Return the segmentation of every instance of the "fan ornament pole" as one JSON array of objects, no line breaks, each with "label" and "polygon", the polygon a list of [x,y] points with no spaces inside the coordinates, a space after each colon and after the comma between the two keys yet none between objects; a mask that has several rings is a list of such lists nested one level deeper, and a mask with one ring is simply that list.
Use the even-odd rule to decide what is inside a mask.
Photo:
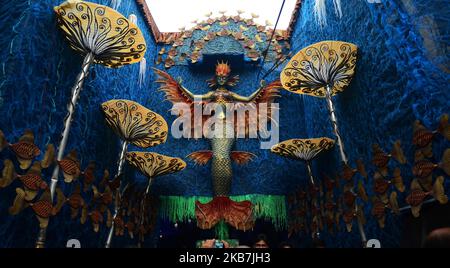
[{"label": "fan ornament pole", "polygon": [[[336,41],[323,41],[311,45],[299,51],[290,61],[283,70],[280,76],[284,89],[294,93],[308,95],[326,99],[334,134],[337,138],[337,142],[339,146],[339,151],[342,162],[347,165],[348,159],[345,152],[342,138],[340,134],[332,96],[344,91],[350,83],[355,71],[357,56],[357,46],[348,42]],[[358,226],[362,241],[365,247],[367,239],[361,221],[358,216]],[[355,208],[355,213],[359,213],[358,208]]]},{"label": "fan ornament pole", "polygon": [[[136,102],[129,100],[110,100],[101,104],[104,115],[107,124],[122,141],[122,148],[119,157],[117,174],[115,179],[119,179],[123,172],[123,167],[127,158],[127,148],[130,143],[141,148],[149,148],[163,143],[166,141],[168,133],[168,127],[167,123],[162,116],[150,110]],[[115,227],[114,223],[119,214],[120,205],[116,200],[113,219],[104,248],[110,248],[111,245]],[[120,191],[121,179],[119,185],[114,194],[117,200],[121,200]]]},{"label": "fan ornament pole", "polygon": [[[58,147],[57,160],[61,162],[67,144],[71,125],[77,102],[83,87],[83,84],[89,72],[90,66],[94,63],[103,65],[112,68],[117,68],[127,65],[139,62],[144,56],[146,49],[146,45],[145,40],[139,28],[134,24],[129,21],[122,15],[109,7],[81,0],[69,0],[54,8],[56,15],[58,24],[71,48],[80,54],[84,56],[84,59],[81,71],[77,77],[72,93],[71,99],[68,105],[68,113],[64,120],[64,126],[60,143]],[[53,202],[59,177],[59,165],[56,165],[51,177],[50,188],[51,201]],[[41,228],[39,232],[36,244],[37,249],[45,247],[46,228]]]},{"label": "fan ornament pole", "polygon": [[344,145],[339,130],[337,118],[335,113],[335,109],[334,104],[332,100],[331,93],[332,95],[332,88],[333,87],[328,84],[327,83],[326,90],[326,99],[330,115],[330,119],[332,123],[335,136],[336,136],[340,154],[342,161],[346,164],[348,164],[348,160],[346,154],[345,155]]}]

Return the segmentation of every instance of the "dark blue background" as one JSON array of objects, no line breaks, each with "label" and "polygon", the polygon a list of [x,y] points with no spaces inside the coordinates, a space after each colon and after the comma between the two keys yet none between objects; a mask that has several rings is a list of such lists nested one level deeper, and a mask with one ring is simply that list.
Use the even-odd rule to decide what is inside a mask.
[{"label": "dark blue background", "polygon": [[[449,41],[449,0],[430,1],[424,0],[382,0],[380,4],[371,4],[361,0],[342,0],[344,18],[335,18],[331,3],[328,9],[328,26],[322,29],[314,22],[313,0],[304,0],[291,41],[293,53],[312,43],[325,40],[340,40],[355,43],[360,48],[356,76],[345,92],[334,98],[344,143],[351,163],[360,158],[370,161],[370,145],[375,142],[388,150],[396,139],[402,139],[406,153],[411,162],[413,150],[411,145],[412,123],[416,118],[423,121],[427,127],[434,129],[441,114],[450,110],[448,45]],[[37,144],[42,148],[48,143],[58,143],[71,87],[83,60],[68,47],[56,25],[53,7],[63,1],[33,0],[3,1],[0,5],[0,23],[2,31],[0,38],[0,127],[11,142],[17,140],[27,127],[34,131]],[[116,69],[109,69],[102,66],[93,67],[80,98],[71,132],[67,149],[77,149],[84,166],[91,160],[97,161],[99,169],[107,168],[114,172],[119,148],[119,140],[105,125],[99,106],[104,101],[117,98],[134,100],[163,115],[170,125],[174,118],[168,112],[171,106],[156,89],[155,77],[149,68],[156,61],[157,47],[134,0],[122,1],[119,11],[126,16],[132,13],[137,15],[139,26],[144,33],[148,47],[146,57],[148,63],[146,81],[142,88],[138,85],[139,64]],[[238,140],[237,149],[255,153],[259,157],[247,166],[235,168],[236,178],[233,183],[232,194],[260,193],[265,194],[287,194],[306,182],[306,171],[300,163],[280,158],[265,150],[259,150],[258,140]],[[280,139],[333,136],[324,99],[296,95],[283,91],[280,101]],[[33,247],[38,225],[30,210],[15,217],[8,216],[7,209],[14,197],[14,187],[0,190],[0,247]],[[194,166],[190,161],[187,168],[179,173],[159,178],[151,189],[154,194],[169,195],[211,195],[210,168]],[[102,247],[106,234],[104,227],[97,235],[89,227],[69,220],[69,210],[65,210],[51,221],[48,236],[48,247],[63,247],[68,238],[79,238],[85,247]],[[208,141],[179,140],[169,137],[166,143],[151,150],[173,156],[183,157],[194,151],[208,149]],[[396,219],[388,217],[385,230],[379,229],[375,221],[370,219],[366,229],[369,238],[379,238],[385,246],[399,246],[401,227]],[[207,93],[206,79],[213,75],[184,66],[176,66],[169,70],[170,75],[183,77],[186,87],[197,93]],[[234,88],[238,94],[247,95],[258,87],[257,74],[259,69],[250,65],[240,74],[242,81]],[[356,231],[332,237],[324,234],[328,244],[337,247],[359,247],[359,235]],[[337,171],[338,155],[336,151],[315,161],[314,169],[317,174],[323,171],[333,172]],[[142,176],[127,167],[128,179],[144,180]],[[406,184],[410,182],[410,165],[404,168]],[[278,77],[281,67],[266,79],[270,82]],[[435,148],[440,155],[446,145],[441,141]],[[0,153],[1,160],[12,155],[6,150]],[[127,245],[129,240],[120,238],[118,245]],[[93,2],[109,5],[109,0]]]}]

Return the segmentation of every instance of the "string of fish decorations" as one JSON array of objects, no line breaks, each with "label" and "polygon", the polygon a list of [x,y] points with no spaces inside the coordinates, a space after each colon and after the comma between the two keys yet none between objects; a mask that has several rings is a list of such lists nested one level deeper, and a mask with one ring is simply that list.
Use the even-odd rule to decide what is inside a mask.
[{"label": "string of fish decorations", "polygon": [[[405,186],[404,181],[405,176],[402,172],[410,162],[405,156],[399,140],[394,143],[390,152],[385,152],[379,144],[372,144],[372,158],[370,163],[374,170],[370,180],[364,162],[360,159],[356,161],[356,169],[344,164],[339,174],[333,178],[323,173],[319,184],[316,188],[310,184],[307,189],[302,188],[287,196],[290,214],[289,227],[289,235],[303,232],[315,234],[324,230],[325,226],[330,234],[341,231],[340,224],[343,220],[349,233],[352,229],[352,221],[359,216],[362,222],[366,222],[363,208],[364,204],[370,206],[370,214],[377,221],[379,228],[384,228],[387,214],[397,215],[409,208],[413,217],[419,217],[421,208],[424,202],[434,200],[441,204],[449,202],[444,190],[444,180],[450,176],[450,148],[445,149],[440,161],[433,162],[433,141],[441,136],[450,141],[450,126],[448,122],[448,115],[444,114],[440,120],[438,128],[434,131],[429,130],[419,121],[415,121],[412,142],[415,148],[415,155],[411,167],[411,172],[407,177],[412,178],[409,187]],[[358,196],[361,200],[360,209],[356,212],[352,209]],[[398,199],[401,195],[408,206],[400,208]],[[366,190],[367,185],[371,185],[370,195]],[[356,183],[356,192],[350,189]]]},{"label": "string of fish decorations", "polygon": [[[38,161],[41,151],[34,142],[33,131],[27,130],[16,143],[9,143],[0,129],[0,151],[8,149],[15,155],[16,159],[4,159],[3,168],[0,179],[0,188],[15,187],[16,196],[9,210],[10,215],[17,215],[23,212],[28,208],[35,214],[41,229],[46,228],[50,218],[59,214],[65,206],[70,209],[70,219],[78,220],[83,224],[90,222],[94,232],[99,232],[102,225],[111,228],[114,222],[116,227],[115,235],[123,235],[125,228],[131,240],[139,235],[141,242],[145,235],[153,230],[157,217],[158,199],[152,196],[144,196],[145,190],[139,190],[134,184],[127,184],[121,191],[119,200],[112,194],[119,189],[121,178],[117,177],[111,180],[109,170],[104,170],[100,180],[96,179],[96,163],[91,160],[83,170],[80,164],[76,151],[72,151],[60,161],[56,161],[54,146],[49,143],[42,158]],[[56,204],[52,203],[48,184],[43,176],[44,170],[49,171],[55,164],[59,165],[65,177],[64,181],[67,185],[71,185],[71,192],[66,196],[60,188],[56,187]],[[112,212],[114,203],[119,205],[120,217],[114,218]]]}]

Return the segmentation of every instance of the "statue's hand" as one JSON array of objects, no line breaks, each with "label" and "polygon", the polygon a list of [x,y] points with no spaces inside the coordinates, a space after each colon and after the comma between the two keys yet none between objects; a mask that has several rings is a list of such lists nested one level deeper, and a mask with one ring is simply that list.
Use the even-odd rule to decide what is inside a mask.
[{"label": "statue's hand", "polygon": [[267,83],[266,82],[265,80],[261,80],[260,82],[260,86],[261,88],[265,87]]}]

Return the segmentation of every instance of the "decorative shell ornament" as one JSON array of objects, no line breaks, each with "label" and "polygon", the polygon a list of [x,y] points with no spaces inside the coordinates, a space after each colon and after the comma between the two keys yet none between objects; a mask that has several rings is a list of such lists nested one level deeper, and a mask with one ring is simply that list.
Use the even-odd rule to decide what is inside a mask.
[{"label": "decorative shell ornament", "polygon": [[332,95],[344,91],[345,87],[349,85],[354,74],[357,58],[357,46],[350,43],[338,41],[324,41],[309,46],[299,51],[291,60],[283,70],[281,74],[281,81],[285,89],[294,93],[310,95],[316,97],[326,97],[326,85],[331,86]]},{"label": "decorative shell ornament", "polygon": [[154,112],[135,102],[128,100],[111,100],[102,104],[103,111],[107,123],[120,138],[141,148],[146,148],[158,145],[166,141],[168,132],[168,125],[162,116]]}]

